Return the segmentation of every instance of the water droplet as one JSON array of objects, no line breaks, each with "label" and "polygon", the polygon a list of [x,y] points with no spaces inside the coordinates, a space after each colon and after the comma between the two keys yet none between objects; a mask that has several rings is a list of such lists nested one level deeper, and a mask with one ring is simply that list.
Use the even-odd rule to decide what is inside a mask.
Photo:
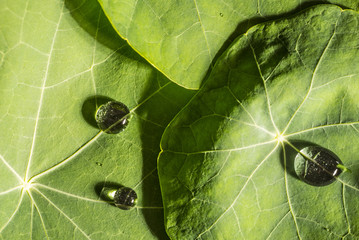
[{"label": "water droplet", "polygon": [[96,166],[97,165],[101,167],[103,166],[103,164],[99,162],[96,162]]},{"label": "water droplet", "polygon": [[110,101],[105,104],[101,105],[98,109],[96,113],[96,120],[97,124],[101,130],[107,133],[113,134],[118,133],[125,129],[128,124],[129,120],[129,114],[130,112],[126,105],[120,102],[114,101]]},{"label": "water droplet", "polygon": [[339,164],[342,165],[341,161],[334,153],[327,149],[321,147],[315,146],[310,146],[302,149],[300,151],[295,158],[294,165],[295,171],[299,178],[305,182],[311,185],[316,186],[324,186],[329,184],[335,181],[335,178],[339,176],[342,171],[338,166]]},{"label": "water droplet", "polygon": [[221,16],[219,17],[223,17],[224,16],[223,13],[218,14]]},{"label": "water droplet", "polygon": [[121,187],[115,192],[114,197],[114,204],[118,207],[124,210],[128,210],[132,208],[136,205],[137,198],[137,194],[136,193],[133,189],[126,187]]}]

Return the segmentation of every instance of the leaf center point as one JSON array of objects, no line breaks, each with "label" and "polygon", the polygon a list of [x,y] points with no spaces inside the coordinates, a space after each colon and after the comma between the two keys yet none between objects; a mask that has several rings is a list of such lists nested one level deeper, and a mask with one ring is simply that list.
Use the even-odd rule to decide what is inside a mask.
[{"label": "leaf center point", "polygon": [[24,182],[22,187],[24,191],[27,191],[31,189],[31,184],[32,186],[31,182]]},{"label": "leaf center point", "polygon": [[282,134],[277,134],[276,138],[275,138],[278,142],[282,143],[286,140],[284,135]]}]

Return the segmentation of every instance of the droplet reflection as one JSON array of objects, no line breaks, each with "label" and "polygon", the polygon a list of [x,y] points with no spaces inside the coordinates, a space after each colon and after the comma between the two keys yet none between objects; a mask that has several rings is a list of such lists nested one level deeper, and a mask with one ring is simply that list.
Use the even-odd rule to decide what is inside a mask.
[{"label": "droplet reflection", "polygon": [[342,165],[341,161],[334,153],[327,149],[321,147],[315,146],[311,146],[301,149],[300,152],[296,156],[294,161],[294,165],[295,171],[299,178],[305,182],[311,185],[316,186],[324,186],[329,184],[335,181],[336,177],[338,177],[342,171],[338,166],[339,164]]},{"label": "droplet reflection", "polygon": [[132,208],[136,205],[137,200],[137,196],[136,192],[132,189],[128,187],[121,187],[115,192],[114,199],[114,204],[118,207],[124,210],[128,210]]},{"label": "droplet reflection", "polygon": [[96,113],[96,121],[98,125],[101,130],[107,133],[114,134],[118,133],[124,130],[128,124],[129,120],[129,115],[130,111],[126,105],[120,102],[114,101],[109,101],[108,103],[101,105],[98,109]]}]

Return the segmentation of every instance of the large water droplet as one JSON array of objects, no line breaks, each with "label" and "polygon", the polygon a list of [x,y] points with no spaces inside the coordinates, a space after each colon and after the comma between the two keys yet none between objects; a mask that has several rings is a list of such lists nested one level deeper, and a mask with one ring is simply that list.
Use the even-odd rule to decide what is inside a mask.
[{"label": "large water droplet", "polygon": [[101,105],[98,109],[96,113],[96,120],[97,124],[101,130],[107,133],[113,134],[118,133],[125,129],[129,121],[129,114],[130,112],[126,105],[120,102],[114,101],[109,101],[108,103]]},{"label": "large water droplet", "polygon": [[132,189],[128,187],[121,187],[115,192],[114,197],[114,204],[118,207],[124,210],[128,210],[132,208],[136,205],[137,197],[137,196],[136,192]]},{"label": "large water droplet", "polygon": [[300,151],[295,158],[294,165],[295,171],[299,178],[305,182],[311,185],[316,186],[324,186],[329,184],[335,181],[336,177],[339,176],[342,171],[338,166],[339,164],[342,165],[341,161],[334,153],[327,149],[321,147],[315,146],[310,146],[302,149]]}]

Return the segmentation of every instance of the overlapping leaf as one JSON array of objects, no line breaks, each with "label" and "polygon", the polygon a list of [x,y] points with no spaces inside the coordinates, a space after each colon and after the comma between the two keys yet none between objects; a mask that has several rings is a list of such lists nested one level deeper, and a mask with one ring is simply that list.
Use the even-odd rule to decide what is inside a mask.
[{"label": "overlapping leaf", "polygon": [[[44,1],[32,0],[28,1],[0,1],[0,96],[1,100],[0,139],[0,239],[166,239],[163,226],[162,205],[156,169],[156,158],[159,151],[159,139],[166,125],[191,95],[168,81],[164,76],[150,66],[129,47],[113,30],[96,1]],[[118,135],[107,135],[96,128],[93,117],[96,105],[108,99],[113,99],[123,102],[131,109],[132,117],[126,130]],[[123,211],[101,200],[99,196],[102,186],[119,184],[134,188],[139,197],[138,207],[129,211]]]},{"label": "overlapping leaf", "polygon": [[[159,160],[159,174],[165,210],[165,221],[167,231],[171,239],[359,239],[359,221],[358,217],[359,195],[359,103],[359,13],[349,10],[344,10],[332,5],[320,5],[304,11],[293,17],[257,25],[238,38],[219,60],[205,85],[200,91],[172,122],[166,130],[161,142],[162,151]],[[314,187],[303,182],[296,177],[293,167],[294,156],[298,153],[293,149],[309,145],[319,145],[336,153],[347,167],[352,168],[352,173],[343,173],[335,183],[325,187]]]},{"label": "overlapping leaf", "polygon": [[[214,59],[222,49],[227,47],[232,35],[241,33],[254,23],[292,12],[295,12],[309,5],[323,3],[319,0],[296,0],[292,1],[282,0],[206,0],[181,1],[137,0],[133,1],[121,0],[99,0],[108,17],[121,36],[126,39],[139,53],[172,80],[180,85],[190,88],[199,88]],[[357,0],[332,0],[328,2],[358,10],[359,4]]]}]

